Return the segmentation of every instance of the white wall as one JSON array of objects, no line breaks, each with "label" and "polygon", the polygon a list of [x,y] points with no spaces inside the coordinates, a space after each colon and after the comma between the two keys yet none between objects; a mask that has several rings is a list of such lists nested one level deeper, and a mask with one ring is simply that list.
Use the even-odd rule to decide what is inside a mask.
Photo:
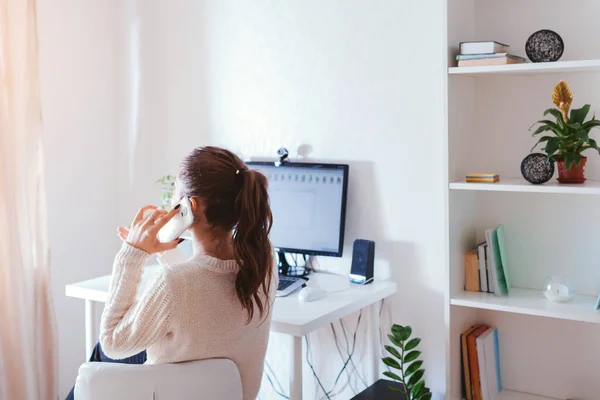
[{"label": "white wall", "polygon": [[[360,237],[377,240],[378,275],[392,275],[399,282],[399,293],[390,302],[394,322],[411,325],[422,339],[428,385],[440,394],[445,390],[444,253],[445,156],[444,147],[444,6],[440,0],[415,2],[379,1],[236,1],[232,0],[149,2],[39,0],[42,71],[53,282],[59,328],[61,397],[70,388],[83,355],[83,302],[63,297],[66,283],[108,273],[118,243],[114,234],[115,225],[126,223],[134,207],[153,200],[157,190],[152,181],[162,174],[173,172],[182,156],[194,146],[208,143],[226,146],[247,156],[270,156],[283,144],[294,153],[302,144],[312,147],[311,158],[351,163],[351,175],[345,256],[343,260],[320,260],[322,265],[346,273],[353,239]],[[342,364],[327,329],[310,337],[314,363],[328,390]],[[273,337],[268,356],[285,388],[287,380],[285,345],[281,337]],[[364,355],[364,329],[359,331],[358,360]],[[269,384],[264,384],[261,398],[275,398]],[[305,372],[307,394],[315,389],[307,368]],[[349,329],[354,330],[355,316],[347,321]],[[350,388],[339,397],[350,398]]]},{"label": "white wall", "polygon": [[[351,166],[345,258],[340,262],[321,259],[321,263],[342,272],[348,272],[352,240],[360,237],[376,240],[380,275],[392,274],[399,284],[399,293],[391,301],[394,322],[412,325],[416,334],[423,338],[427,383],[437,392],[445,391],[444,250],[445,158],[444,145],[445,19],[442,1],[401,2],[388,0],[368,1],[257,1],[216,0],[200,2],[172,1],[161,11],[165,23],[160,27],[168,39],[156,49],[156,57],[167,57],[167,72],[169,164],[174,164],[194,146],[210,143],[229,147],[245,156],[273,156],[277,148],[285,144],[294,156],[301,145],[312,146],[311,159],[348,162]],[[317,359],[317,370],[329,390],[342,364],[326,330],[313,337],[313,358]],[[280,338],[274,338],[267,357],[275,363],[286,351]],[[314,386],[309,370],[305,368],[306,392],[312,393]],[[263,383],[262,398],[274,398],[269,383]],[[279,380],[287,382],[286,369],[281,365]],[[351,397],[348,389],[341,398]]]}]

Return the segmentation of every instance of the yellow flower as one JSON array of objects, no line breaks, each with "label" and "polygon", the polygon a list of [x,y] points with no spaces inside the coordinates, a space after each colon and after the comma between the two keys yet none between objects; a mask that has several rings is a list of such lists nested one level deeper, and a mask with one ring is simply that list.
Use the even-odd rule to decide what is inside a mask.
[{"label": "yellow flower", "polygon": [[562,114],[564,119],[565,123],[568,123],[568,115],[571,105],[573,101],[573,94],[567,84],[567,83],[561,80],[554,88],[552,99],[554,104],[558,107]]}]

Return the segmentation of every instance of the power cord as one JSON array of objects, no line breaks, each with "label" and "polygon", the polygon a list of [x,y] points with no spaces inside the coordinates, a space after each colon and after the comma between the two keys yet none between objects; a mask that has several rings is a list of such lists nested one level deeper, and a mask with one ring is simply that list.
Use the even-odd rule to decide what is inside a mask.
[{"label": "power cord", "polygon": [[[344,356],[342,353],[335,328],[334,324],[332,322],[330,325],[334,339],[337,350],[339,355],[342,360],[343,363],[344,360]],[[357,393],[356,388],[352,385],[351,378],[351,374],[349,370],[345,370],[348,378],[348,383],[351,389],[356,396]],[[353,361],[351,361],[351,363],[354,367],[355,368],[355,372],[357,372],[356,368]]]},{"label": "power cord", "polygon": [[[267,360],[265,358],[265,366],[266,364],[268,370],[264,371],[271,386],[276,394],[285,399],[289,399],[289,396],[285,395],[282,386],[273,370]],[[272,378],[271,379],[271,374],[273,374],[273,376],[279,388],[279,389],[276,388]]]},{"label": "power cord", "polygon": [[352,355],[349,350],[349,343],[346,328],[342,319],[340,322],[346,343],[346,348],[352,365],[357,375],[365,387],[366,389],[369,385],[366,382],[366,380],[360,373],[352,357],[351,358]]},{"label": "power cord", "polygon": [[308,335],[305,335],[306,349],[306,359],[309,366],[318,384],[328,400],[331,399],[329,395],[330,392],[327,392],[324,387],[319,378],[310,360],[310,347]]}]

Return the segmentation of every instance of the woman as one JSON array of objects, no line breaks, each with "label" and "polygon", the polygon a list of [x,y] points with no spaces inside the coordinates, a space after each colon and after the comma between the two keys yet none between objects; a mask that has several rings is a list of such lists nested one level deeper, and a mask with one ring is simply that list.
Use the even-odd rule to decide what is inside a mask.
[{"label": "woman", "polygon": [[[130,228],[120,227],[118,232],[124,243],[115,260],[108,298],[103,312],[100,330],[100,342],[93,354],[92,361],[139,363],[156,364],[225,357],[234,361],[240,371],[244,400],[255,399],[259,391],[268,339],[272,305],[277,285],[273,266],[272,249],[268,237],[272,222],[266,178],[257,171],[251,170],[236,156],[227,150],[213,147],[196,148],[184,159],[177,181],[174,197],[175,203],[185,195],[190,198],[195,219],[190,229],[194,251],[193,258],[175,265],[164,251],[176,248],[180,241],[161,243],[157,238],[157,231],[177,213],[176,208],[168,212],[151,207],[141,208]],[[141,298],[135,299],[144,263],[150,255],[156,253],[163,264],[162,273],[146,288]]]}]

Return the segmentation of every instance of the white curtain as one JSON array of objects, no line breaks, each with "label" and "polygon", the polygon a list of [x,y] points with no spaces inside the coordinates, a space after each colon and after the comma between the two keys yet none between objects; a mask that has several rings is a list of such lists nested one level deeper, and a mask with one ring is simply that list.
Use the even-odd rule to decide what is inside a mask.
[{"label": "white curtain", "polygon": [[35,0],[0,0],[0,399],[36,400],[57,399],[56,359],[56,338],[49,282],[49,257],[44,189],[42,147],[42,121],[38,67],[38,41]]}]

